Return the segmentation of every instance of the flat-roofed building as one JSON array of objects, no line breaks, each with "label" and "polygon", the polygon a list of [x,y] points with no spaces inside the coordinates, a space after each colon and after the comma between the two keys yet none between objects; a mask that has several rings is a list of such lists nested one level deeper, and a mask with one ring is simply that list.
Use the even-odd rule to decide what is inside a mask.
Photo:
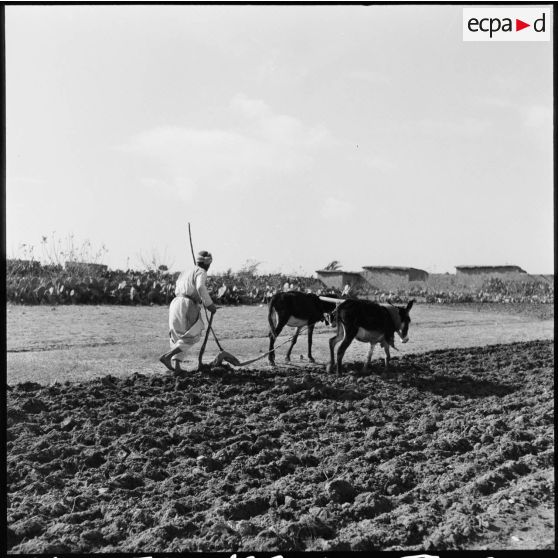
[{"label": "flat-roofed building", "polygon": [[463,274],[466,275],[479,275],[502,274],[506,274],[525,273],[527,272],[520,267],[515,265],[482,266],[468,265],[463,265],[459,266],[456,266],[457,275]]},{"label": "flat-roofed building", "polygon": [[6,259],[6,266],[8,271],[21,271],[19,272],[28,271],[36,271],[40,270],[41,266],[40,262],[35,260],[15,259]]},{"label": "flat-roofed building", "polygon": [[352,288],[362,286],[367,283],[360,272],[354,272],[339,270],[317,270],[316,273],[318,277],[327,288],[342,290],[347,284]]},{"label": "flat-roofed building", "polygon": [[412,267],[390,266],[363,266],[363,270],[362,275],[372,288],[383,290],[392,290],[405,287],[410,282],[424,282],[428,280],[429,273],[424,270]]}]

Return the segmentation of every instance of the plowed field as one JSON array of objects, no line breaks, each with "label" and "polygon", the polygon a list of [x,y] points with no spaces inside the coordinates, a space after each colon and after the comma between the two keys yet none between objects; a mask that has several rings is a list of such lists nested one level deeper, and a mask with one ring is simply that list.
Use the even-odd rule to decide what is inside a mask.
[{"label": "plowed field", "polygon": [[109,375],[79,383],[57,382],[47,386],[27,381],[15,385],[8,393],[8,546],[10,553],[344,550],[397,550],[554,548],[553,341],[547,340],[439,350],[394,358],[392,373],[384,373],[378,361],[369,375],[362,375],[354,362],[341,377],[325,374],[322,366],[300,365],[272,370],[267,365],[247,370],[217,369],[180,375],[152,374]]}]

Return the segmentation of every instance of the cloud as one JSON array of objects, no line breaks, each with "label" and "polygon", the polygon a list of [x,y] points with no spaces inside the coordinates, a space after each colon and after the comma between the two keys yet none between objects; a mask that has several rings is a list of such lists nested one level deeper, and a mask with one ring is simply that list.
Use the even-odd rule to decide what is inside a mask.
[{"label": "cloud", "polygon": [[243,95],[237,95],[232,100],[230,104],[232,110],[245,118],[246,131],[252,134],[262,142],[283,148],[287,146],[291,149],[310,151],[335,144],[335,140],[329,131],[323,126],[307,126],[297,118],[287,115],[273,113],[269,106],[261,100],[248,98]]},{"label": "cloud", "polygon": [[446,120],[423,119],[416,122],[416,126],[419,131],[428,134],[433,134],[439,137],[450,136],[457,136],[471,138],[482,135],[491,125],[488,121],[475,118],[460,118],[462,119]]},{"label": "cloud", "polygon": [[170,198],[177,199],[187,203],[193,202],[195,198],[194,194],[195,194],[197,187],[194,183],[178,176],[174,176],[166,180],[165,179],[150,177],[145,177],[140,180],[141,185],[149,192],[156,192],[159,194],[164,194]]},{"label": "cloud", "polygon": [[515,107],[514,103],[512,103],[509,99],[501,97],[491,96],[473,96],[473,102],[478,105],[483,107],[496,108],[506,109]]},{"label": "cloud", "polygon": [[551,129],[553,119],[552,108],[550,104],[546,105],[540,104],[522,105],[512,102],[507,99],[499,97],[476,97],[475,102],[480,105],[487,108],[507,110],[516,114],[511,114],[507,117],[515,121],[519,120],[523,125],[529,128],[547,128]]},{"label": "cloud", "polygon": [[46,182],[44,179],[30,176],[18,176],[10,177],[8,174],[7,179],[7,183],[13,182],[14,184],[23,185],[38,186],[42,186],[46,184]]},{"label": "cloud", "polygon": [[160,175],[150,178],[145,182],[176,190],[183,199],[190,200],[199,189],[224,190],[246,189],[258,185],[263,179],[287,173],[295,173],[310,167],[322,150],[335,145],[335,140],[324,126],[309,126],[293,116],[275,113],[263,100],[237,95],[230,102],[228,111],[235,124],[225,129],[204,129],[187,127],[165,126],[154,128],[135,135],[119,149],[155,160]]},{"label": "cloud", "polygon": [[521,114],[524,125],[531,128],[547,128],[551,129],[553,118],[552,109],[550,106],[538,105],[533,105],[521,108]]},{"label": "cloud", "polygon": [[255,119],[260,118],[268,118],[272,112],[269,107],[262,99],[251,99],[242,94],[238,94],[231,100],[230,105],[231,108],[241,114]]},{"label": "cloud", "polygon": [[348,79],[351,79],[367,83],[376,85],[381,84],[388,84],[392,81],[384,74],[367,70],[354,70],[347,73]]},{"label": "cloud", "polygon": [[324,200],[321,210],[321,215],[324,219],[333,220],[344,220],[352,214],[353,210],[353,206],[349,202],[330,196]]},{"label": "cloud", "polygon": [[375,171],[379,171],[383,173],[389,173],[393,171],[397,168],[395,164],[391,161],[386,158],[381,157],[373,154],[365,155],[361,158],[363,163],[367,169],[371,169]]}]

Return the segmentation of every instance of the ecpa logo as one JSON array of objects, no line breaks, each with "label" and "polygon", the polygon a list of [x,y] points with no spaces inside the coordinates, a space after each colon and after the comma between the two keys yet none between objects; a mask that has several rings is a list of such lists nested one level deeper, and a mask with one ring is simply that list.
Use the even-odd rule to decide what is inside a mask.
[{"label": "ecpa logo", "polygon": [[463,8],[463,41],[550,41],[550,28],[552,24],[551,8]]}]

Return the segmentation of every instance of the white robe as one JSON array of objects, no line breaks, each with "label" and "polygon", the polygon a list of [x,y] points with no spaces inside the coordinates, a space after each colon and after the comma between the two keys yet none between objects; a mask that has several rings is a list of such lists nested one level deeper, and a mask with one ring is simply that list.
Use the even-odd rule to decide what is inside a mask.
[{"label": "white robe", "polygon": [[188,350],[200,340],[205,327],[201,314],[201,304],[207,306],[214,304],[206,288],[207,272],[197,265],[192,271],[181,273],[176,283],[175,292],[175,297],[171,302],[169,309],[169,317],[170,345],[171,349],[180,348],[181,352],[173,356],[173,360],[181,361],[185,360]]}]

